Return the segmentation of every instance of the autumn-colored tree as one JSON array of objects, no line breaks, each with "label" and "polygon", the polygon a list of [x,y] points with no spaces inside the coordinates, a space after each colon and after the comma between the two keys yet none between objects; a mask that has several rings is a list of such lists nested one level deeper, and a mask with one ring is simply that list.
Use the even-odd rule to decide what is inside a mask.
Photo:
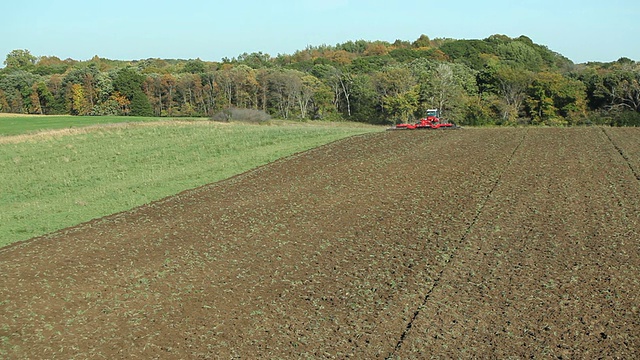
[{"label": "autumn-colored tree", "polygon": [[35,83],[30,96],[30,106],[29,113],[32,114],[40,114],[40,115],[44,114],[42,107],[40,103],[40,99],[37,90],[36,84]]},{"label": "autumn-colored tree", "polygon": [[257,94],[258,100],[258,108],[265,112],[267,111],[268,104],[269,100],[268,98],[269,94],[269,79],[270,75],[274,70],[264,68],[256,70],[256,80],[258,84]]},{"label": "autumn-colored tree", "polygon": [[348,52],[344,50],[338,50],[334,51],[328,52],[325,55],[327,59],[334,63],[338,65],[347,65],[351,63],[356,56],[352,53]]},{"label": "autumn-colored tree", "polygon": [[97,87],[96,80],[92,72],[87,72],[83,78],[83,87],[88,108],[95,106],[98,100],[97,95]]},{"label": "autumn-colored tree", "polygon": [[252,68],[246,65],[241,64],[231,69],[229,74],[231,82],[231,86],[233,103],[236,107],[243,108],[257,108],[258,98],[258,93],[260,86],[256,78],[256,71]]},{"label": "autumn-colored tree", "polygon": [[420,48],[424,49],[432,47],[431,46],[431,42],[430,38],[427,35],[423,34],[411,44],[415,48]]},{"label": "autumn-colored tree", "polygon": [[63,85],[63,75],[59,74],[53,74],[46,79],[46,84],[48,91],[53,95],[53,102],[49,105],[48,114],[63,114],[68,113],[66,102],[66,93],[65,88]]},{"label": "autumn-colored tree", "polygon": [[322,87],[322,83],[313,75],[305,75],[304,73],[300,73],[301,80],[299,92],[298,97],[298,102],[300,113],[301,119],[307,119],[309,115],[309,110],[312,105],[313,107],[314,94]]},{"label": "autumn-colored tree", "polygon": [[165,114],[169,116],[173,116],[175,111],[174,104],[174,97],[177,80],[172,74],[163,74],[160,80],[161,93],[161,114]]},{"label": "autumn-colored tree", "polygon": [[24,113],[24,102],[21,93],[16,89],[14,92],[13,96],[9,99],[9,112],[14,113]]},{"label": "autumn-colored tree", "polygon": [[387,55],[389,51],[389,47],[381,42],[375,42],[367,45],[367,47],[363,55],[368,56],[378,56]]},{"label": "autumn-colored tree", "polygon": [[6,97],[4,91],[0,89],[0,112],[8,112],[10,111],[10,107]]},{"label": "autumn-colored tree", "polygon": [[201,75],[202,83],[203,100],[204,108],[203,107],[204,113],[208,116],[212,116],[215,112],[217,103],[216,98],[216,93],[215,78],[216,76],[214,72],[208,72]]},{"label": "autumn-colored tree", "polygon": [[219,91],[219,96],[217,101],[222,107],[229,108],[233,106],[233,101],[234,89],[235,85],[232,78],[229,68],[225,67],[217,72],[215,82]]},{"label": "autumn-colored tree", "polygon": [[30,97],[30,113],[39,114],[50,114],[50,108],[54,103],[54,98],[44,82],[40,81],[41,82],[34,83]]},{"label": "autumn-colored tree", "polygon": [[203,89],[202,80],[199,74],[183,74],[176,79],[175,93],[179,108],[180,114],[184,116],[199,116],[205,114],[205,109]]},{"label": "autumn-colored tree", "polygon": [[41,75],[46,76],[56,74],[63,74],[68,71],[71,66],[69,63],[61,60],[57,57],[53,56],[42,56],[37,59],[35,64],[35,68],[33,68],[33,72]]},{"label": "autumn-colored tree", "polygon": [[120,93],[121,92],[116,91],[111,95],[110,100],[112,100],[116,103],[119,108],[119,114],[117,115],[129,115],[130,111],[129,105],[130,107],[131,102],[127,97]]},{"label": "autumn-colored tree", "polygon": [[89,111],[89,105],[86,99],[84,89],[82,85],[78,84],[72,84],[69,89],[69,93],[68,97],[69,99],[69,113],[72,115],[87,115]]},{"label": "autumn-colored tree", "polygon": [[271,104],[281,118],[287,119],[292,117],[292,113],[295,109],[302,84],[299,72],[294,70],[286,70],[273,72],[269,75],[269,85]]}]

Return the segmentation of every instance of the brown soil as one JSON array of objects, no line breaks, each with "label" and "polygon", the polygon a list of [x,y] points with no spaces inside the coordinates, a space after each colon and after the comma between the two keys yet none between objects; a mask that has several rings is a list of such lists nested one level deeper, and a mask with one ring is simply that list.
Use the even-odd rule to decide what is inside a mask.
[{"label": "brown soil", "polygon": [[146,206],[87,223],[57,233],[0,249],[0,358],[142,358],[146,359],[309,358],[545,357],[568,358],[631,358],[640,351],[640,229],[639,132],[585,127],[581,129],[468,129],[457,131],[401,131],[355,137],[297,155],[219,183],[191,190]]}]

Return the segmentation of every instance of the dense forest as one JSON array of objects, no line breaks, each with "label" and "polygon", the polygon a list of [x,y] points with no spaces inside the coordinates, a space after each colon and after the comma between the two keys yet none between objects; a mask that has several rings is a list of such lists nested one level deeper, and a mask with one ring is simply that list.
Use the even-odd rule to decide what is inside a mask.
[{"label": "dense forest", "polygon": [[439,108],[444,117],[463,125],[561,125],[604,124],[622,126],[640,126],[640,63],[627,58],[609,63],[574,64],[571,60],[524,36],[513,38],[496,34],[481,40],[431,39],[424,34],[414,41],[350,41],[335,45],[310,46],[293,54],[282,54],[275,57],[259,52],[213,62],[199,60],[151,59],[132,61],[108,60],[96,56],[88,61],[62,60],[54,56],[34,56],[27,50],[14,50],[6,56],[5,67],[0,70],[0,112],[31,114],[111,115],[190,117],[197,116],[210,117],[230,109],[253,109],[278,118],[344,120],[381,124],[411,121],[421,116],[427,108]]}]

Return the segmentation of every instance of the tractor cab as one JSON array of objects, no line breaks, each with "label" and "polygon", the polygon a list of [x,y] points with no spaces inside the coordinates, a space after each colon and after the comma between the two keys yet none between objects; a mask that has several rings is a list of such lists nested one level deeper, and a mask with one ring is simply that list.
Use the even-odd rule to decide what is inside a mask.
[{"label": "tractor cab", "polygon": [[439,110],[437,109],[428,109],[426,112],[426,117],[423,119],[429,122],[431,124],[436,124],[440,122],[439,114]]}]

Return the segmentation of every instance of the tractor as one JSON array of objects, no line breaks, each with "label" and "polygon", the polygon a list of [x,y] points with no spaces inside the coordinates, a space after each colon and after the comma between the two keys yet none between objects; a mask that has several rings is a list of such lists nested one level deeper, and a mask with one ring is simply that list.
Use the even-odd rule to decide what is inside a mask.
[{"label": "tractor", "polygon": [[458,129],[458,127],[455,123],[439,118],[439,109],[427,109],[426,117],[422,118],[417,122],[413,124],[407,123],[398,124],[387,130],[403,130],[426,129]]}]

